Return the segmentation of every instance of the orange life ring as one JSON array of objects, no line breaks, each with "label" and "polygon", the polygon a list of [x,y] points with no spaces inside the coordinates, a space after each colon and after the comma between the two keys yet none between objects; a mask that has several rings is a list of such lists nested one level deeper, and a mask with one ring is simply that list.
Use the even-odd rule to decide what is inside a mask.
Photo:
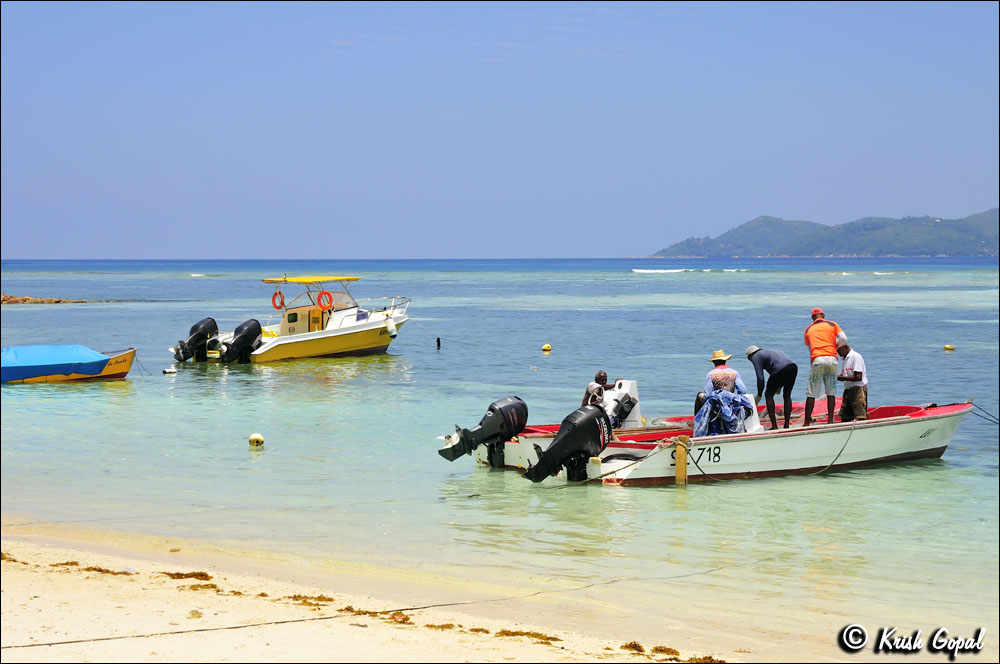
[{"label": "orange life ring", "polygon": [[[317,299],[317,304],[323,309],[328,309],[332,307],[334,302],[333,294],[325,289],[318,294]],[[324,296],[325,296],[327,302],[328,303],[324,304]]]},{"label": "orange life ring", "polygon": [[280,291],[276,291],[272,297],[272,304],[273,308],[277,310],[281,310],[284,306],[284,299],[283,295]]}]

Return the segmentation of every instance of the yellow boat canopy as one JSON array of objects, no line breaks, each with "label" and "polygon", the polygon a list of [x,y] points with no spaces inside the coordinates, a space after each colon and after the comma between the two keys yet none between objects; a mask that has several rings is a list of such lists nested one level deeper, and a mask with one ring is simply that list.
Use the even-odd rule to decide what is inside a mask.
[{"label": "yellow boat canopy", "polygon": [[329,281],[346,282],[358,281],[361,277],[353,276],[312,276],[290,277],[285,276],[278,278],[270,278],[262,279],[263,283],[278,284],[284,283],[297,284],[311,284]]}]

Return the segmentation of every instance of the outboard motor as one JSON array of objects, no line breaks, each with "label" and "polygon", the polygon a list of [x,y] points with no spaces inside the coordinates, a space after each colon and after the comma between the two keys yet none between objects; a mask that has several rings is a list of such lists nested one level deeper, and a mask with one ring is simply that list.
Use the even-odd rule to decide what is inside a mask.
[{"label": "outboard motor", "polygon": [[215,320],[209,317],[201,320],[190,328],[189,337],[185,340],[179,341],[174,350],[174,356],[177,361],[182,362],[192,357],[199,362],[207,361],[208,342],[218,336],[218,327]]},{"label": "outboard motor", "polygon": [[637,383],[632,380],[618,379],[614,385],[605,388],[599,405],[605,409],[611,420],[613,428],[632,428],[644,426],[639,405]]},{"label": "outboard motor", "polygon": [[587,467],[590,457],[598,456],[612,440],[612,431],[611,420],[607,412],[599,406],[587,405],[572,412],[562,422],[560,428],[549,447],[544,452],[536,444],[535,449],[538,456],[538,463],[528,469],[522,476],[537,483],[550,476],[555,476],[564,465],[567,469],[567,478],[571,481],[581,481],[587,479]]},{"label": "outboard motor", "polygon": [[633,409],[639,402],[629,394],[623,394],[610,400],[606,399],[602,406],[608,413],[612,423],[613,428],[618,428],[624,425]]},{"label": "outboard motor", "polygon": [[492,467],[504,468],[504,446],[506,442],[523,431],[527,423],[528,411],[526,403],[517,396],[508,396],[491,404],[478,426],[471,429],[462,429],[456,425],[456,432],[446,437],[447,445],[437,452],[447,460],[452,461],[466,454],[470,454],[481,444],[487,444],[489,462]]},{"label": "outboard motor", "polygon": [[262,327],[256,319],[251,319],[241,324],[234,332],[232,340],[224,344],[220,354],[220,361],[227,363],[235,362],[242,363],[250,363],[250,354],[261,345]]}]

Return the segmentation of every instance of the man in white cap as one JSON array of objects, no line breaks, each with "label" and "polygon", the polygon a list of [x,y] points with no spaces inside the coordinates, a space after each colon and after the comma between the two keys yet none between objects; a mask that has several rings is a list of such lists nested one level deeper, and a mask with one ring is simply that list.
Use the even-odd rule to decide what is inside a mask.
[{"label": "man in white cap", "polygon": [[865,363],[862,356],[856,351],[851,348],[845,335],[839,335],[838,340],[838,354],[843,358],[842,369],[836,380],[844,382],[844,390],[840,412],[841,422],[847,422],[853,420],[867,420],[867,391],[868,381]]},{"label": "man in white cap", "polygon": [[[771,424],[771,430],[778,429],[777,425],[774,396],[780,389],[783,394],[783,406],[784,428],[788,429],[792,408],[792,392],[797,376],[798,367],[786,354],[779,350],[773,349],[762,350],[757,345],[751,345],[745,351],[747,359],[753,364],[756,373],[757,383],[756,403],[760,403],[762,392],[766,400],[768,414]],[[766,391],[764,378],[765,370],[770,376],[766,384]]]}]

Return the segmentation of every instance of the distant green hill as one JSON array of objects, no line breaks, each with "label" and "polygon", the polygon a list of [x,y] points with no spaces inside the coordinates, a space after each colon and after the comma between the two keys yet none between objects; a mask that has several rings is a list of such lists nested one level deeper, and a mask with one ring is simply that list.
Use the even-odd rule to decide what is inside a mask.
[{"label": "distant green hill", "polygon": [[714,238],[690,238],[659,251],[654,256],[723,258],[732,257],[830,256],[997,256],[1000,243],[998,232],[998,207],[961,219],[942,219],[928,216],[897,219],[871,217],[833,226],[806,221],[793,221],[764,216],[749,221]]}]

